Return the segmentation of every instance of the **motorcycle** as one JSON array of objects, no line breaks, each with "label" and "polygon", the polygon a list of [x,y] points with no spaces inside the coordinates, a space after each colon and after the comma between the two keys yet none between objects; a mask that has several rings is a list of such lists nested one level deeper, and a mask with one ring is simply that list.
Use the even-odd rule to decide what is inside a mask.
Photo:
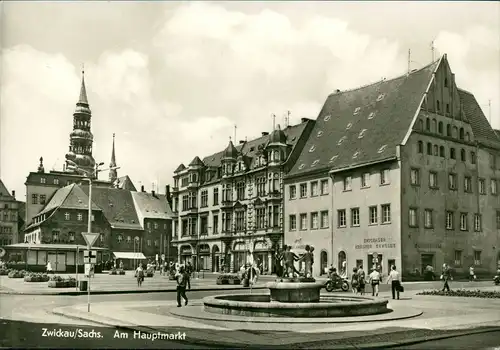
[{"label": "motorcycle", "polygon": [[347,279],[345,278],[339,277],[334,279],[330,278],[328,280],[325,284],[325,289],[329,292],[340,289],[345,292],[349,290],[349,283]]},{"label": "motorcycle", "polygon": [[500,275],[496,275],[495,277],[494,275],[493,281],[495,285],[499,285],[500,283]]}]

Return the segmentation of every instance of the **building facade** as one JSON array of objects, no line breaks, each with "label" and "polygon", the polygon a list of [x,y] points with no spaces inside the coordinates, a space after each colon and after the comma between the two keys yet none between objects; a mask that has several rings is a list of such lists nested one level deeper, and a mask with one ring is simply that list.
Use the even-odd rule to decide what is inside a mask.
[{"label": "building facade", "polygon": [[261,137],[250,141],[242,141],[236,146],[230,141],[225,150],[201,159],[196,156],[186,168],[182,163],[174,172],[173,209],[177,217],[174,221],[174,243],[178,248],[178,260],[184,263],[190,260],[197,270],[220,271],[235,271],[252,259],[261,263],[263,273],[271,273],[275,270],[274,255],[277,248],[282,245],[283,233],[283,177],[298,155],[313,126],[313,122],[303,117],[301,124],[286,127],[283,131],[279,127],[271,133],[263,132]]},{"label": "building facade", "polygon": [[473,95],[457,87],[445,54],[441,59],[423,68],[394,79],[343,92],[338,91],[328,97],[308,141],[295,165],[285,180],[287,195],[285,205],[285,243],[295,247],[311,244],[315,247],[315,275],[321,275],[327,265],[332,264],[341,271],[362,265],[369,270],[376,264],[386,276],[391,265],[396,265],[406,279],[419,278],[428,264],[439,271],[443,263],[449,264],[458,273],[465,273],[472,264],[478,274],[492,273],[500,262],[498,250],[500,243],[500,200],[498,193],[500,150],[500,139],[490,126]]},{"label": "building facade", "polygon": [[15,191],[9,192],[4,184],[0,179],[0,246],[18,243],[20,238],[19,235],[19,216],[20,202],[17,201],[15,197]]}]

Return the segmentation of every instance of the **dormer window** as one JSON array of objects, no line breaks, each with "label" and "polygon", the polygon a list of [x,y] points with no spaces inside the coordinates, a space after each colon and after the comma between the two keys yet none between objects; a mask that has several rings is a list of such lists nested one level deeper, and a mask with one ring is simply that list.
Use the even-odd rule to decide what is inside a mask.
[{"label": "dormer window", "polygon": [[356,107],[354,111],[353,115],[357,115],[360,111],[361,108],[360,107]]},{"label": "dormer window", "polygon": [[41,179],[40,177],[40,183],[45,184],[46,182],[46,178],[42,177]]},{"label": "dormer window", "polygon": [[329,162],[332,163],[338,158],[338,155],[333,155],[335,156],[332,156]]},{"label": "dormer window", "polygon": [[364,129],[359,133],[358,138],[361,138],[359,139],[363,138],[365,133],[366,133],[367,129]]},{"label": "dormer window", "polygon": [[323,134],[323,130],[322,132],[321,130],[317,132],[317,137],[321,137]]},{"label": "dormer window", "polygon": [[70,220],[70,214],[71,213],[67,212],[65,214],[65,220]]},{"label": "dormer window", "polygon": [[301,164],[299,167],[299,170],[303,169],[305,166],[305,164]]},{"label": "dormer window", "polygon": [[348,130],[352,127],[352,123],[348,123],[346,127],[346,130]]},{"label": "dormer window", "polygon": [[324,121],[326,122],[330,120],[331,119],[331,115],[327,115],[324,117]]},{"label": "dormer window", "polygon": [[315,159],[311,165],[311,167],[312,167],[316,166],[319,162],[319,159],[316,160]]},{"label": "dormer window", "polygon": [[380,101],[384,99],[385,95],[386,94],[380,94],[377,99],[377,101]]},{"label": "dormer window", "polygon": [[315,147],[316,146],[312,145],[309,150],[310,154],[311,153],[315,151]]},{"label": "dormer window", "polygon": [[368,119],[373,119],[375,117],[376,113],[372,111],[372,112],[369,113]]},{"label": "dormer window", "polygon": [[53,181],[54,184],[57,185],[59,184],[59,179],[55,178]]},{"label": "dormer window", "polygon": [[338,145],[341,145],[343,142],[344,140],[345,142],[346,136],[344,136],[338,141]]},{"label": "dormer window", "polygon": [[352,158],[355,159],[358,157],[359,153],[359,151],[357,151],[353,154]]},{"label": "dormer window", "polygon": [[383,153],[385,150],[387,146],[388,145],[384,145],[380,147],[378,151],[378,153]]}]

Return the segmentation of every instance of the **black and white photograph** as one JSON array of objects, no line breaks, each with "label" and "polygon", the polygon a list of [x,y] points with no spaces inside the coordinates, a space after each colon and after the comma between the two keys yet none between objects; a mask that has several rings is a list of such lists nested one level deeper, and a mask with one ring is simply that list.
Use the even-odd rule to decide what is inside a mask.
[{"label": "black and white photograph", "polygon": [[10,1],[0,1],[0,348],[147,349],[500,349],[500,1]]}]

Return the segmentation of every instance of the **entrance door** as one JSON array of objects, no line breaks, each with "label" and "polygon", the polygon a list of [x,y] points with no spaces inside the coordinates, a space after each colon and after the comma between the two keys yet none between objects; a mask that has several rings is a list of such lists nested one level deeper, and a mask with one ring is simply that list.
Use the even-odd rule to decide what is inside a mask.
[{"label": "entrance door", "polygon": [[434,260],[434,254],[421,254],[421,273],[424,274],[426,267],[429,266],[433,267],[435,271]]},{"label": "entrance door", "polygon": [[66,253],[58,253],[57,256],[57,261],[55,270],[59,272],[65,272],[66,270]]},{"label": "entrance door", "polygon": [[327,252],[325,251],[321,251],[320,258],[320,275],[321,275],[325,274],[325,270],[327,267],[328,263],[328,259]]}]

